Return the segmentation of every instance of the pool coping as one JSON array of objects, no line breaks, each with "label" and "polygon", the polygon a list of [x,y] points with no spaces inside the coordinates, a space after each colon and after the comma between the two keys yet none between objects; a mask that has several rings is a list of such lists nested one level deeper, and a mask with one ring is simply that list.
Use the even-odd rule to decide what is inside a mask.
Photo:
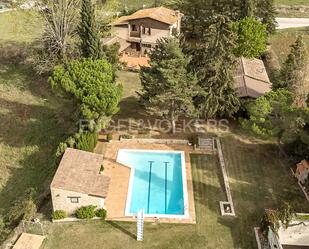
[{"label": "pool coping", "polygon": [[179,215],[165,214],[144,214],[144,217],[149,218],[156,218],[179,219],[188,219],[190,218],[189,211],[189,200],[188,195],[187,176],[186,167],[185,152],[180,150],[155,150],[147,149],[149,150],[143,149],[118,149],[116,158],[116,162],[121,164],[129,168],[130,168],[130,172],[129,183],[126,201],[125,212],[125,217],[136,217],[136,214],[130,212],[130,206],[132,197],[133,185],[134,176],[135,172],[135,168],[130,166],[130,165],[125,164],[127,163],[120,160],[119,159],[119,151],[140,152],[165,153],[166,154],[180,154],[181,156],[182,177],[183,187],[184,214]]}]

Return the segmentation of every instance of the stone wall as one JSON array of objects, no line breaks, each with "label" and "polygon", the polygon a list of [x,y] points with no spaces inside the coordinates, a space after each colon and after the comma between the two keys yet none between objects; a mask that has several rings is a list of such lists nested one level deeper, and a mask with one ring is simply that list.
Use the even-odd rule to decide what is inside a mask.
[{"label": "stone wall", "polygon": [[[52,198],[53,210],[62,210],[66,211],[68,215],[72,215],[78,208],[83,206],[94,205],[98,207],[99,208],[103,208],[104,206],[105,199],[100,197],[90,196],[86,194],[79,193],[71,191],[61,190],[62,189],[51,188],[51,194]],[[71,203],[71,199],[68,197],[79,197],[79,203]]]}]

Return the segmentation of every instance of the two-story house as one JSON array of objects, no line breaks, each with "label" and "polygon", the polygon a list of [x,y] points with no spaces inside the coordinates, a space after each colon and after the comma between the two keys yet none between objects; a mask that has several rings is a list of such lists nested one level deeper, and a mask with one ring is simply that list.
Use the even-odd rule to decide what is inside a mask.
[{"label": "two-story house", "polygon": [[175,11],[164,7],[158,7],[154,8],[142,9],[128,16],[123,16],[111,23],[112,29],[114,36],[104,40],[104,44],[109,45],[118,42],[120,45],[120,53],[123,52],[127,53],[133,56],[137,56],[144,55],[146,50],[155,47],[159,39],[164,38],[172,37],[180,33],[182,15],[179,11]]}]

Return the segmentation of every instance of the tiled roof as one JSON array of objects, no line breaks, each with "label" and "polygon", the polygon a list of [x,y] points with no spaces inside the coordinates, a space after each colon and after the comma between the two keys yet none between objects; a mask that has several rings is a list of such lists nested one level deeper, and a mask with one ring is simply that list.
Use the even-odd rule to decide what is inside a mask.
[{"label": "tiled roof", "polygon": [[309,169],[309,164],[306,160],[302,160],[301,162],[297,164],[297,173],[301,173]]},{"label": "tiled roof", "polygon": [[126,24],[131,20],[141,19],[145,18],[149,18],[171,25],[175,23],[176,23],[179,18],[179,13],[176,11],[163,7],[157,7],[155,8],[141,9],[129,16],[122,16],[112,23],[112,25],[119,25]]},{"label": "tiled roof", "polygon": [[39,249],[45,238],[45,236],[38,235],[25,233],[22,233],[21,235],[15,244],[13,248],[14,249]]},{"label": "tiled roof", "polygon": [[109,177],[99,174],[100,169],[103,162],[103,155],[83,151],[69,148],[66,150],[60,163],[57,171],[51,184],[51,188],[56,188],[95,196],[104,197],[104,199],[107,195],[110,181]]},{"label": "tiled roof", "polygon": [[258,59],[251,59],[240,57],[238,65],[237,70],[234,77],[235,83],[235,88],[237,92],[239,97],[248,97],[257,98],[265,94],[271,90],[271,83],[265,68],[263,61]]}]

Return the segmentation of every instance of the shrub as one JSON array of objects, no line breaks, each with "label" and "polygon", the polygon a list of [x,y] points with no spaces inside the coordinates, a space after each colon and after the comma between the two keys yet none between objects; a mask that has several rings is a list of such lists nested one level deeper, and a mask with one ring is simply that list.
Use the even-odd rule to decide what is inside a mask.
[{"label": "shrub", "polygon": [[37,212],[37,208],[35,203],[33,199],[31,198],[30,198],[24,201],[24,211],[23,220],[28,221],[30,221],[35,218],[35,216]]},{"label": "shrub", "polygon": [[237,43],[236,41],[237,46],[235,50],[235,56],[242,56],[252,58],[258,57],[262,55],[266,51],[267,47],[267,36],[266,25],[263,24],[258,20],[253,17],[247,17],[233,24],[234,33],[237,35]]},{"label": "shrub", "polygon": [[102,218],[104,220],[106,218],[107,212],[105,209],[99,209],[95,211],[95,216],[98,217]]},{"label": "shrub", "polygon": [[67,213],[63,210],[57,210],[53,212],[52,215],[52,219],[57,220],[63,219],[67,217]]},{"label": "shrub", "polygon": [[100,170],[100,174],[102,174],[104,170],[104,166],[102,165],[101,164]]},{"label": "shrub", "polygon": [[127,134],[123,134],[125,135],[121,135],[120,138],[121,139],[133,139],[133,135]]},{"label": "shrub", "polygon": [[82,134],[76,142],[76,149],[78,149],[86,151],[92,152],[96,146],[98,138],[98,137],[97,133],[94,133],[89,132]]},{"label": "shrub", "polygon": [[194,145],[198,145],[198,134],[194,133],[194,135],[193,133],[190,140],[192,140],[190,142]]},{"label": "shrub", "polygon": [[113,139],[113,135],[111,134],[107,134],[106,137],[107,141],[111,141]]},{"label": "shrub", "polygon": [[20,197],[21,198],[16,199],[12,207],[8,213],[8,221],[11,223],[15,223],[19,222],[19,220],[23,219],[29,221],[35,218],[36,212],[37,211],[35,201],[35,196],[36,194],[34,189],[30,188],[25,191],[25,195]]},{"label": "shrub", "polygon": [[58,146],[57,148],[56,155],[57,158],[61,157],[64,153],[67,148],[68,147],[66,143],[62,143],[62,141]]},{"label": "shrub", "polygon": [[91,219],[95,217],[96,215],[96,211],[95,213],[96,206],[90,205],[89,206],[85,206],[81,207],[78,209],[77,209],[75,214],[78,219]]}]

